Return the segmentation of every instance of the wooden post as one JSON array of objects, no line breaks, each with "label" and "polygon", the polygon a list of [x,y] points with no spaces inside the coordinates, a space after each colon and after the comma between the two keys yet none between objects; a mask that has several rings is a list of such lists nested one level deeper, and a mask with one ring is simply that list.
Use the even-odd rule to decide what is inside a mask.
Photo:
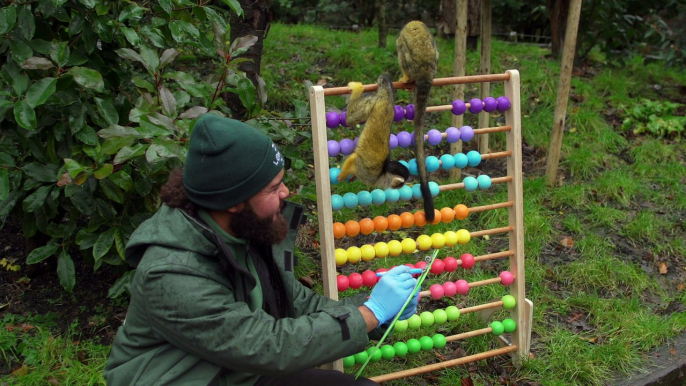
[{"label": "wooden post", "polygon": [[571,78],[576,47],[577,36],[582,0],[571,0],[567,24],[560,77],[556,104],[554,114],[554,120],[547,160],[546,173],[546,182],[550,185],[554,185],[557,179],[557,175],[559,163],[566,116]]},{"label": "wooden post", "polygon": [[[455,34],[455,55],[453,76],[457,77],[465,75],[466,57],[467,23],[466,17],[467,13],[468,0],[457,0],[456,10],[457,16],[457,24]],[[453,99],[464,99],[464,84],[456,84],[453,90]],[[463,115],[453,115],[451,118],[451,125],[459,129],[464,123]],[[450,150],[451,154],[462,152],[462,140],[452,144]],[[461,176],[461,170],[457,168],[450,169],[450,179],[459,179]]]},{"label": "wooden post", "polygon": [[[481,0],[481,45],[480,68],[480,74],[485,75],[491,73],[491,8],[492,10],[491,0]],[[488,153],[489,145],[489,133],[479,135],[479,153],[484,154]],[[479,119],[478,128],[485,128],[490,126],[490,114],[484,111],[479,114]],[[485,82],[480,84],[480,97],[482,100],[490,95],[490,83]]]}]

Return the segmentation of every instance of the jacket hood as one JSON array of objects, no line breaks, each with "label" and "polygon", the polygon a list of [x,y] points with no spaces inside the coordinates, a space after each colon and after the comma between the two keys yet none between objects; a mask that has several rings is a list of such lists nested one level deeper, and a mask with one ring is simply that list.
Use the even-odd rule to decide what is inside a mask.
[{"label": "jacket hood", "polygon": [[213,240],[213,232],[208,228],[181,210],[171,208],[163,204],[158,211],[150,218],[142,223],[133,233],[130,238],[125,250],[126,260],[129,265],[137,267],[147,247],[153,245],[182,250],[209,256],[215,255],[217,247]]}]

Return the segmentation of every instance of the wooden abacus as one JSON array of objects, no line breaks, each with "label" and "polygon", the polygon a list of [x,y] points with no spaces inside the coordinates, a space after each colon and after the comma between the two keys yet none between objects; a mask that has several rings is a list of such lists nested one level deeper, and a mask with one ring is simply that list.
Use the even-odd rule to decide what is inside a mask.
[{"label": "wooden abacus", "polygon": [[[532,302],[525,298],[524,236],[523,213],[522,158],[519,73],[514,69],[501,74],[440,78],[433,80],[434,87],[461,84],[504,81],[505,96],[511,105],[504,112],[506,124],[500,127],[479,128],[472,131],[477,135],[495,132],[506,132],[506,151],[482,154],[480,159],[507,157],[507,176],[489,179],[489,184],[506,183],[508,188],[508,202],[469,208],[470,213],[504,208],[508,210],[508,227],[469,232],[470,237],[502,233],[509,233],[509,250],[475,257],[475,261],[509,257],[509,271],[514,280],[509,286],[511,295],[516,302],[510,313],[517,326],[510,342],[500,336],[498,340],[502,347],[456,359],[371,378],[377,382],[383,382],[446,368],[509,353],[516,365],[529,356],[533,307]],[[327,143],[327,122],[324,99],[328,96],[350,94],[349,87],[325,88],[313,85],[310,89],[310,99],[314,153],[315,173],[324,294],[333,299],[338,299],[336,252],[334,245],[334,228],[329,159],[329,149]],[[497,301],[463,309],[461,313],[480,312],[487,317],[504,305]],[[482,329],[451,336],[448,341],[463,339],[490,332]],[[427,112],[433,112],[454,110],[453,104],[427,107]],[[465,188],[465,180],[464,182],[439,186],[440,191]],[[470,287],[498,283],[501,277],[468,284]],[[393,88],[407,88],[412,87],[396,81]],[[364,91],[373,91],[378,87],[374,84],[364,86]],[[333,369],[342,370],[342,360],[332,364]],[[425,290],[424,297],[430,293]]]}]

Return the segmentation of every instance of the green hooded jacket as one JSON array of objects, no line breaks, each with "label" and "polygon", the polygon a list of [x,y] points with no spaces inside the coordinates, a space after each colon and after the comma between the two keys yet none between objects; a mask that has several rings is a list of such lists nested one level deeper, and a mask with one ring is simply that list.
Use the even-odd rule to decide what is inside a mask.
[{"label": "green hooded jacket", "polygon": [[238,265],[221,238],[206,225],[182,211],[164,206],[133,233],[126,248],[127,261],[138,268],[130,287],[131,299],[124,325],[118,331],[104,373],[109,385],[253,385],[261,375],[278,376],[314,367],[364,350],[369,340],[364,319],[356,308],[364,302],[364,296],[335,301],[320,295],[303,286],[293,275],[294,258],[293,247],[296,233],[302,218],[302,207],[287,202],[282,212],[290,222],[289,235],[281,244],[262,250],[261,256],[271,262],[272,272],[278,272],[287,309],[285,317],[274,317],[263,308],[251,311],[246,299],[256,282],[250,272]]}]

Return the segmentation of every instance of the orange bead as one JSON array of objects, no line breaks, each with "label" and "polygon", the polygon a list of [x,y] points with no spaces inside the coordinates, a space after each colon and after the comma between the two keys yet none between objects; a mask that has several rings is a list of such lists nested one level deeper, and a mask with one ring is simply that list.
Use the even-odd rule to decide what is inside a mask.
[{"label": "orange bead", "polygon": [[449,223],[453,221],[455,217],[455,211],[449,207],[445,207],[440,210],[441,214],[441,221],[444,223]]},{"label": "orange bead", "polygon": [[414,213],[414,218],[416,227],[417,226],[425,226],[427,223],[425,212],[420,210]]},{"label": "orange bead", "polygon": [[400,214],[400,216],[402,223],[402,227],[405,228],[409,228],[413,226],[415,220],[413,214],[409,212],[404,212]]},{"label": "orange bead", "polygon": [[360,232],[360,226],[358,222],[353,220],[350,220],[345,223],[346,233],[347,237],[353,237],[357,236]]},{"label": "orange bead", "polygon": [[346,233],[346,228],[344,224],[340,222],[336,222],[333,224],[333,228],[334,238],[339,239],[344,237]]},{"label": "orange bead", "polygon": [[395,214],[392,214],[387,217],[388,222],[388,229],[392,231],[394,231],[400,229],[402,225],[402,221],[401,217]]},{"label": "orange bead", "polygon": [[459,220],[463,220],[467,218],[469,214],[469,211],[466,205],[460,204],[459,204],[454,207],[455,212],[455,217]]},{"label": "orange bead", "polygon": [[359,221],[360,231],[363,235],[367,235],[371,234],[374,230],[374,222],[369,218],[365,218]]},{"label": "orange bead", "polygon": [[384,232],[388,227],[388,220],[383,216],[378,216],[373,219],[375,231],[379,233]]},{"label": "orange bead", "polygon": [[436,209],[434,209],[434,220],[430,223],[434,225],[440,223],[442,220],[442,215],[440,211]]}]

